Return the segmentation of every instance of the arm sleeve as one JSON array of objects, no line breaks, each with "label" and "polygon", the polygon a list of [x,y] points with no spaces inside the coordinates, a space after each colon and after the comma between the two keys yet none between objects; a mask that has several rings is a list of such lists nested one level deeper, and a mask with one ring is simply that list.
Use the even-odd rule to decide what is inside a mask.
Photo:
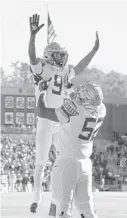
[{"label": "arm sleeve", "polygon": [[59,122],[59,120],[55,112],[55,109],[53,108],[46,108],[45,103],[45,93],[44,93],[40,95],[38,100],[37,107],[37,115],[42,118],[48,119],[52,121]]},{"label": "arm sleeve", "polygon": [[63,123],[67,123],[69,121],[69,117],[65,114],[61,108],[56,109],[54,108],[46,108],[45,105],[45,95],[44,93],[40,95],[37,106],[37,115],[42,118],[48,119],[52,121]]},{"label": "arm sleeve", "polygon": [[59,122],[59,120],[55,112],[55,109],[51,108],[46,108],[45,112],[44,110],[42,114],[41,112],[42,116],[41,117],[52,121]]}]

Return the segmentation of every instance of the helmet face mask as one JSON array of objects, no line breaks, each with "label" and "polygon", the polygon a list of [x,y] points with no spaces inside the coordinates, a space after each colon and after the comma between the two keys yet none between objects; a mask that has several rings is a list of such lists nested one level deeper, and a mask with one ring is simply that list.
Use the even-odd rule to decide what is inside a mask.
[{"label": "helmet face mask", "polygon": [[68,59],[68,55],[67,52],[63,51],[56,51],[52,53],[52,57],[56,66],[60,67],[64,67],[66,64]]},{"label": "helmet face mask", "polygon": [[48,45],[46,47],[44,51],[44,59],[49,63],[52,65],[56,66],[60,68],[66,67],[65,66],[66,64],[68,59],[68,55],[67,51],[66,51],[62,48],[61,48],[59,44],[55,42],[53,42]]}]

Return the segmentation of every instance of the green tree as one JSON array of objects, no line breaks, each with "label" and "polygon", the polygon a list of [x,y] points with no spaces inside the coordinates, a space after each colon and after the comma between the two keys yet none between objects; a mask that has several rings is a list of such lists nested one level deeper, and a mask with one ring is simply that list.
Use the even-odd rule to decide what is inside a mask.
[{"label": "green tree", "polygon": [[13,62],[11,65],[12,69],[13,67],[13,72],[11,77],[11,81],[10,81],[12,85],[16,86],[19,85],[21,86],[22,84],[22,86],[25,85],[33,84],[33,79],[29,69],[29,65],[27,63],[16,61],[17,62]]},{"label": "green tree", "polygon": [[29,69],[29,65],[27,63],[21,62],[20,65],[19,69],[20,77],[21,79],[24,84],[32,84],[33,83],[33,79]]},{"label": "green tree", "polygon": [[114,71],[109,72],[111,73],[105,74],[105,77],[103,83],[103,90],[105,94],[106,95],[111,93],[116,94],[122,97],[126,97],[127,95],[127,78],[123,75]]},{"label": "green tree", "polygon": [[104,95],[113,94],[119,95],[119,96],[123,97],[127,97],[127,76],[124,75],[114,71],[112,71],[106,74],[102,71],[94,67],[95,68],[88,69],[90,68],[86,68],[81,74],[85,76],[87,82],[88,81],[90,80],[98,84],[102,89],[104,93]]}]

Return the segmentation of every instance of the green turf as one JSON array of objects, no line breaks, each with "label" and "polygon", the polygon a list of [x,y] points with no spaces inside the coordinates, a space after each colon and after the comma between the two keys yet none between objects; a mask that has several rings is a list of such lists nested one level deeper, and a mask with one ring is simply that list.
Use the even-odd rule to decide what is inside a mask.
[{"label": "green turf", "polygon": [[[29,207],[32,200],[32,194],[30,193],[18,193],[14,192],[16,193],[2,193],[1,196],[1,218],[47,218],[47,214],[48,212],[51,195],[51,193],[44,193],[38,212],[35,214],[31,214],[29,211]],[[127,218],[127,192],[96,192],[98,193],[94,193],[95,205],[99,218]],[[80,218],[79,214],[74,207],[73,212],[73,218]]]}]

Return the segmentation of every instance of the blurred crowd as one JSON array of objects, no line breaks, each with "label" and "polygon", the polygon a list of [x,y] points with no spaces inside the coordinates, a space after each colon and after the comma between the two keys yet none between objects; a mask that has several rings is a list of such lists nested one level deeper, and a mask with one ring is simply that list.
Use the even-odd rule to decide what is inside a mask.
[{"label": "blurred crowd", "polygon": [[[1,140],[1,184],[4,184],[7,191],[31,191],[33,190],[34,182],[34,178],[35,158],[35,142],[30,141],[26,140],[21,140],[13,139],[9,137],[6,137]],[[44,191],[48,191],[50,188],[50,176],[54,161],[55,161],[55,148],[52,144],[49,153],[49,158],[46,165],[44,169],[43,176],[42,186]]]},{"label": "blurred crowd", "polygon": [[36,129],[35,125],[24,125],[20,124],[14,125],[14,124],[12,125],[8,125],[4,126],[6,125],[1,126],[1,133],[4,134],[29,134],[27,135],[31,134],[35,134],[36,130]]},{"label": "blurred crowd", "polygon": [[[35,164],[35,143],[31,141],[25,140],[19,140],[13,139],[9,137],[4,137],[1,141],[1,178],[1,183],[6,185],[7,191],[32,191],[34,184],[34,177],[33,179]],[[119,134],[114,133],[112,141],[105,148],[105,150],[101,151],[94,145],[93,153],[92,153],[91,157],[93,164],[93,180],[94,184],[99,184],[103,191],[105,185],[114,185],[118,184],[121,185],[127,178],[127,136],[119,136]],[[49,191],[50,187],[51,173],[53,165],[55,161],[56,155],[55,147],[52,144],[49,154],[49,158],[43,172],[44,176],[43,177],[42,186],[44,191]],[[124,175],[121,173],[124,172]]]},{"label": "blurred crowd", "polygon": [[103,151],[99,151],[96,146],[94,146],[92,156],[91,154],[91,158],[93,162],[93,180],[94,182],[100,184],[104,189],[104,184],[107,185],[122,185],[123,183],[127,183],[127,135],[122,136],[117,133],[114,132],[113,135],[112,141],[109,143],[108,144]]},{"label": "blurred crowd", "polygon": [[6,178],[8,184],[8,191],[15,191],[13,190],[22,191],[26,191],[27,188],[28,190],[28,184],[30,184],[32,188],[33,186],[33,175],[35,164],[34,166],[35,160],[35,146],[34,142],[31,142],[23,140],[18,140],[12,139],[9,137],[7,137],[1,140],[1,171],[2,177],[5,181]]}]

